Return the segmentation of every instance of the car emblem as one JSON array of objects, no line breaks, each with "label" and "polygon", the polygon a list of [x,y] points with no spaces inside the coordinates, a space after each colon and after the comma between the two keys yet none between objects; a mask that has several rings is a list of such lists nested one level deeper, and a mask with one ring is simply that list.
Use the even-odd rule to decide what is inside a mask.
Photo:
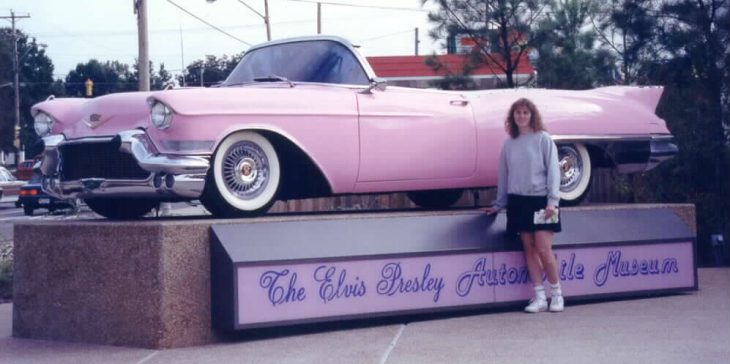
[{"label": "car emblem", "polygon": [[101,123],[102,119],[102,114],[93,113],[91,114],[90,114],[87,121],[85,121],[86,125],[93,129],[94,128],[98,127]]}]

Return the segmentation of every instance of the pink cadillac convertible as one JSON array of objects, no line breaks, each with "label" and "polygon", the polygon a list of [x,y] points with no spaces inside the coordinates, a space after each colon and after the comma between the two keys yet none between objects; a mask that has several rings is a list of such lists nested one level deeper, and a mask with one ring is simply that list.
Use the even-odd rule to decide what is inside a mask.
[{"label": "pink cadillac convertible", "polygon": [[593,167],[612,166],[625,173],[647,170],[678,152],[664,121],[653,114],[663,89],[656,87],[608,87],[585,91],[522,89],[478,91],[440,91],[387,86],[352,45],[342,38],[317,36],[268,42],[250,49],[229,77],[219,87],[111,94],[93,99],[52,99],[32,106],[35,128],[46,144],[41,169],[44,175],[43,189],[57,198],[83,198],[92,210],[109,218],[134,218],[148,213],[162,201],[200,200],[215,217],[251,216],[264,213],[276,200],[345,194],[404,191],[421,207],[445,207],[454,203],[465,189],[496,186],[500,147],[507,136],[503,125],[510,103],[521,97],[530,98],[539,106],[548,129],[559,147],[562,197],[566,204],[578,203],[589,188]]}]

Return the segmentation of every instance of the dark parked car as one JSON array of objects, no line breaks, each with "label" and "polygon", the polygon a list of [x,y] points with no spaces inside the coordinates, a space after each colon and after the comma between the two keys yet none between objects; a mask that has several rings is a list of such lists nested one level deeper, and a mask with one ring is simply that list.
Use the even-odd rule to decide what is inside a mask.
[{"label": "dark parked car", "polygon": [[25,160],[19,163],[16,170],[15,177],[19,180],[25,181],[30,180],[33,175],[33,168],[37,160],[35,159],[31,159],[29,160]]},{"label": "dark parked car", "polygon": [[32,216],[35,210],[41,208],[47,209],[52,212],[58,209],[67,208],[73,208],[73,203],[67,200],[62,200],[48,195],[41,189],[41,182],[42,176],[38,174],[34,174],[31,178],[27,185],[20,187],[19,196],[16,202],[16,207],[23,207],[24,214],[28,216]]}]

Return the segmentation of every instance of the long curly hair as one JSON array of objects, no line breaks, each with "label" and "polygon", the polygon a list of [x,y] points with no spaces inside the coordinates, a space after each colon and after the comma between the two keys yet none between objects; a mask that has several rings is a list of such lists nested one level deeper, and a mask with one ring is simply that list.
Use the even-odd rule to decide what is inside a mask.
[{"label": "long curly hair", "polygon": [[530,100],[526,98],[520,98],[513,103],[510,108],[505,122],[505,127],[511,138],[517,138],[519,135],[519,129],[514,119],[514,113],[517,108],[524,107],[528,109],[531,113],[530,127],[535,132],[546,130],[543,124],[541,116],[535,104]]}]

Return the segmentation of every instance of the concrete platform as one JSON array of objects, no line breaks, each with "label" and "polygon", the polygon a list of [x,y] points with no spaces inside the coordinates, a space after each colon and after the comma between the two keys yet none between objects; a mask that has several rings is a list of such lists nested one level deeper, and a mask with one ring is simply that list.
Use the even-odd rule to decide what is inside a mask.
[{"label": "concrete platform", "polygon": [[[255,219],[144,219],[137,221],[77,220],[70,224],[66,221],[26,222],[15,226],[14,248],[15,266],[13,333],[16,337],[150,348],[169,348],[200,345],[219,341],[220,332],[211,328],[210,225],[254,225],[268,222],[320,220],[387,219],[405,216],[443,218],[444,214],[486,217],[483,212],[473,210],[388,212],[369,214],[349,214],[269,216]],[[694,209],[693,205],[625,205],[593,207],[588,209],[607,211],[647,209],[673,210],[693,231]]]},{"label": "concrete platform", "polygon": [[236,338],[225,342],[204,346],[162,350],[154,350],[11,338],[12,304],[0,304],[0,363],[152,363],[408,363],[604,363],[730,363],[730,274],[729,268],[699,268],[699,292],[628,300],[608,301],[568,305],[564,313],[523,314],[516,309],[490,310],[452,315],[431,315],[408,321],[394,319],[357,322],[306,329],[279,329]]}]

